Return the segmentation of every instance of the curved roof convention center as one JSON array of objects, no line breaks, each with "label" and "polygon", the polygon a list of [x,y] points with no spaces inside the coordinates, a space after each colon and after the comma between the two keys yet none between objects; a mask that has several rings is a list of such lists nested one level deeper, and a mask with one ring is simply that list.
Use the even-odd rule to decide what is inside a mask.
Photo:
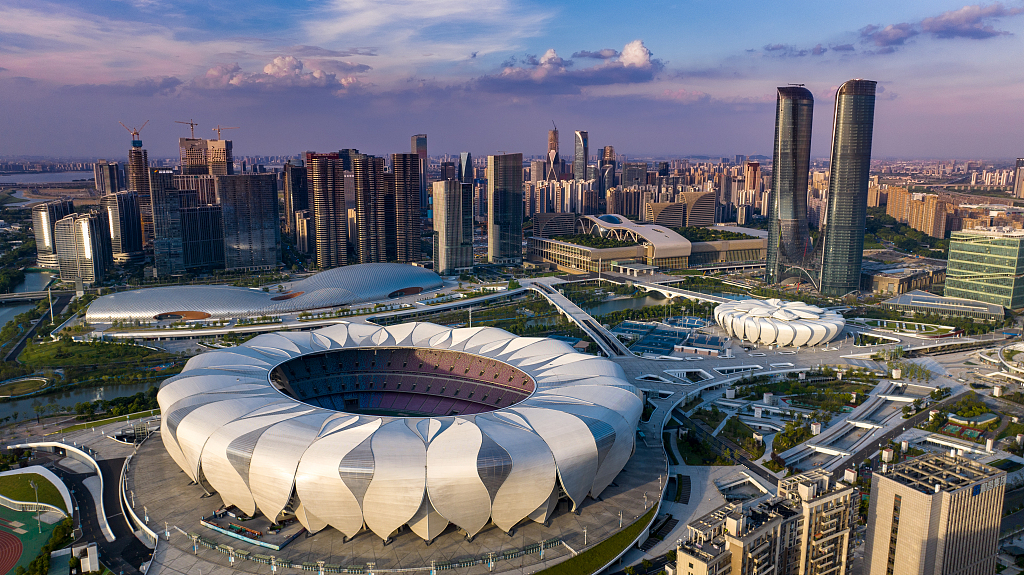
[{"label": "curved roof convention center", "polygon": [[772,344],[798,347],[830,342],[845,328],[845,320],[840,313],[824,309],[799,301],[784,301],[777,299],[758,300],[748,299],[721,304],[715,308],[714,314],[716,322],[730,335],[753,343]]},{"label": "curved roof convention center", "polygon": [[642,401],[620,367],[609,360],[576,352],[567,343],[545,338],[518,337],[496,327],[449,328],[427,323],[410,323],[387,327],[343,323],[311,332],[286,332],[261,335],[238,347],[205,353],[190,359],[182,373],[165,381],[157,396],[163,414],[161,436],[169,455],[191,478],[216,490],[226,503],[251,516],[258,512],[273,520],[292,513],[310,533],[331,526],[350,538],[366,528],[385,540],[403,525],[428,542],[452,524],[472,537],[490,523],[509,533],[521,520],[547,521],[564,492],[575,511],[587,495],[597,498],[631,457]]},{"label": "curved roof convention center", "polygon": [[585,216],[581,221],[587,233],[650,245],[653,249],[652,258],[685,257],[691,255],[691,242],[671,229],[660,225],[636,223],[622,216],[611,214],[596,216]]},{"label": "curved roof convention center", "polygon": [[85,320],[92,322],[179,319],[231,318],[276,315],[383,300],[440,288],[442,283],[441,277],[429,270],[411,265],[392,263],[371,263],[345,266],[323,271],[298,281],[287,284],[285,292],[265,292],[261,289],[230,286],[179,286],[142,289],[102,296],[90,305]]}]

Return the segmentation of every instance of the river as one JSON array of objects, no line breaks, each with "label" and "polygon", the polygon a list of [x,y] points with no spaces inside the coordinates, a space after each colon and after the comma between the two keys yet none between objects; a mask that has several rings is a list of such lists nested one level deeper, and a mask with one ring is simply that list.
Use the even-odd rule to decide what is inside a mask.
[{"label": "river", "polygon": [[[13,291],[16,293],[39,291],[43,290],[48,285],[52,278],[52,274],[48,272],[26,272],[24,280]],[[16,316],[29,310],[36,306],[32,303],[26,304],[22,303],[14,304],[0,305],[0,326],[6,325],[10,321]]]},{"label": "river", "polygon": [[55,403],[59,406],[73,408],[77,402],[89,402],[101,399],[112,399],[118,397],[128,396],[148,390],[152,386],[160,384],[161,380],[154,379],[146,382],[120,385],[107,385],[99,387],[90,387],[16,400],[6,403],[0,404],[0,418],[5,417],[17,412],[19,421],[34,416],[33,406]]},{"label": "river", "polygon": [[68,183],[78,180],[87,180],[92,179],[94,175],[92,171],[75,171],[71,172],[50,172],[0,175],[0,183],[38,184],[43,183]]}]

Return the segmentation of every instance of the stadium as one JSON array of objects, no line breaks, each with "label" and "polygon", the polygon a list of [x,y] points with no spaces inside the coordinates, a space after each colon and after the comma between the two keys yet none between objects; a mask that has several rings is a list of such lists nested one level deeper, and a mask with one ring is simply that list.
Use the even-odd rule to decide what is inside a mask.
[{"label": "stadium", "polygon": [[716,322],[731,336],[754,343],[798,347],[831,342],[845,328],[845,320],[840,313],[797,301],[792,302],[775,299],[760,300],[748,299],[721,304],[715,308],[714,314]]},{"label": "stadium", "polygon": [[162,287],[116,293],[100,297],[87,310],[86,321],[96,323],[117,321],[192,320],[270,316],[370,302],[375,302],[442,288],[441,277],[429,270],[411,265],[392,263],[372,263],[338,267],[315,274],[299,281],[283,284],[280,291],[222,285],[216,286],[184,286]]},{"label": "stadium", "polygon": [[576,352],[564,342],[543,338],[518,337],[497,328],[449,328],[422,322],[385,327],[343,323],[316,331],[263,334],[238,347],[206,353],[191,359],[182,373],[164,382],[157,398],[163,413],[161,435],[166,452],[191,479],[250,517],[258,513],[272,521],[294,517],[312,534],[330,527],[351,538],[367,529],[385,542],[405,527],[429,543],[452,525],[471,539],[490,523],[510,535],[523,521],[545,523],[563,498],[575,512],[588,496],[596,499],[611,484],[633,454],[635,433],[642,410],[640,392],[626,381],[621,368],[609,360]]}]

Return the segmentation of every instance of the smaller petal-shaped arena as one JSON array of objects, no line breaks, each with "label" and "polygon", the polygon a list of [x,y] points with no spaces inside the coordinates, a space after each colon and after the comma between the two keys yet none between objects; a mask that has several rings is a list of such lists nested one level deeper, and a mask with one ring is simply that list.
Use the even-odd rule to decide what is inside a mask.
[{"label": "smaller petal-shaped arena", "polygon": [[623,468],[634,450],[635,431],[642,411],[641,393],[627,382],[621,368],[609,360],[579,353],[564,342],[543,338],[519,337],[497,328],[449,328],[427,323],[411,323],[387,327],[345,323],[311,332],[263,334],[238,347],[205,353],[190,360],[181,374],[164,381],[158,396],[163,415],[161,439],[172,458],[189,476],[247,514],[260,513],[274,521],[294,515],[311,533],[331,526],[349,537],[367,529],[386,541],[403,525],[428,542],[452,525],[473,537],[490,523],[509,533],[523,520],[546,522],[560,493],[575,510],[586,496],[597,498]]},{"label": "smaller petal-shaped arena", "polygon": [[754,343],[800,347],[828,343],[841,333],[845,326],[845,320],[841,314],[835,311],[827,310],[802,302],[773,299],[761,300],[749,299],[729,302],[716,307],[714,313],[716,321],[730,336]]}]

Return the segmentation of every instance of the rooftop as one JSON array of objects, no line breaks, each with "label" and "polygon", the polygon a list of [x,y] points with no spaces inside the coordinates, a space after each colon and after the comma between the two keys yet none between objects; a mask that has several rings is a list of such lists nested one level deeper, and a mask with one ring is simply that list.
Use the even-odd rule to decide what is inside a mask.
[{"label": "rooftop", "polygon": [[552,237],[551,239],[562,242],[591,248],[602,249],[622,247],[631,247],[639,244],[633,241],[624,241],[608,237],[604,237],[588,234],[575,234],[573,235],[565,235]]},{"label": "rooftop", "polygon": [[881,302],[884,304],[928,307],[938,311],[949,310],[973,310],[977,312],[1002,315],[1005,309],[1000,305],[965,299],[940,296],[919,290],[914,290]]},{"label": "rooftop", "polygon": [[941,491],[952,492],[972,484],[1001,475],[1005,475],[1004,471],[965,458],[933,453],[910,459],[894,466],[892,470],[881,474],[888,478],[927,494],[937,493]]},{"label": "rooftop", "polygon": [[[997,238],[1003,238],[1024,239],[1024,230],[1008,227],[989,227],[987,228],[977,228],[953,232],[954,235],[963,236],[981,236]],[[953,237],[954,241],[958,237]]]}]

